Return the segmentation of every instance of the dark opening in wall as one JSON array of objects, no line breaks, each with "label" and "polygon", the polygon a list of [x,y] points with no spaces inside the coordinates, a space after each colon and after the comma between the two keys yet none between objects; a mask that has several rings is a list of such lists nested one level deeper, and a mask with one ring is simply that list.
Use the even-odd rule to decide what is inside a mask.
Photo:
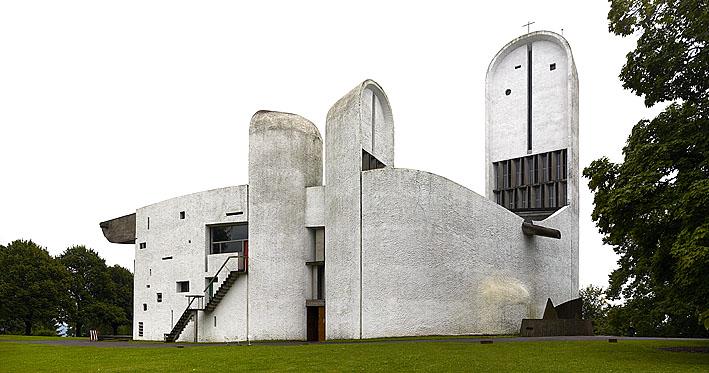
[{"label": "dark opening in wall", "polygon": [[364,149],[362,152],[362,171],[370,170],[375,169],[384,168],[385,166],[382,162],[366,151]]},{"label": "dark opening in wall", "polygon": [[143,304],[143,310],[146,311],[147,311],[147,304]]},{"label": "dark opening in wall", "polygon": [[176,292],[181,293],[185,292],[189,292],[189,281],[179,281],[177,282],[176,283]]},{"label": "dark opening in wall", "polygon": [[139,244],[139,248],[141,249],[145,249],[147,247],[146,242],[142,242]]},{"label": "dark opening in wall", "polygon": [[182,211],[178,214],[180,214],[180,219],[185,219],[185,211]]},{"label": "dark opening in wall", "polygon": [[149,231],[150,227],[150,217],[147,217],[147,228]]},{"label": "dark opening in wall", "polygon": [[506,89],[505,91],[505,95],[509,96],[511,93],[511,89]]},{"label": "dark opening in wall", "polygon": [[226,212],[225,216],[231,216],[242,215],[243,213],[243,211],[235,211],[233,212]]},{"label": "dark opening in wall", "polygon": [[143,335],[144,328],[143,323],[144,322],[139,322],[138,325],[138,333],[141,338]]},{"label": "dark opening in wall", "polygon": [[556,65],[555,63],[551,63],[549,67],[550,71],[552,71],[556,69]]},{"label": "dark opening in wall", "polygon": [[218,317],[214,316],[214,327],[217,327],[217,318]]},{"label": "dark opening in wall", "polygon": [[157,301],[158,303],[162,302],[162,293],[157,293]]},{"label": "dark opening in wall", "polygon": [[513,68],[518,69],[522,68],[521,67],[521,65],[517,65]]},{"label": "dark opening in wall", "polygon": [[174,258],[171,256],[165,256],[167,257],[162,257],[162,260],[170,260]]}]

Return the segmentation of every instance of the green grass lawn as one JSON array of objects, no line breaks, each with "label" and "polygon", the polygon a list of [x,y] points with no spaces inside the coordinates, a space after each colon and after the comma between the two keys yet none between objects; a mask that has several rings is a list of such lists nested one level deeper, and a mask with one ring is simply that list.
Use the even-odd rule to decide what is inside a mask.
[{"label": "green grass lawn", "polygon": [[506,372],[510,371],[611,372],[639,371],[644,372],[679,372],[688,371],[709,372],[709,353],[673,352],[658,350],[658,347],[697,346],[709,346],[709,342],[697,341],[621,341],[617,343],[602,341],[544,342],[519,342],[486,344],[450,342],[427,342],[292,345],[284,346],[255,345],[251,346],[206,346],[179,348],[122,348],[63,346],[6,342],[0,342],[0,371],[15,372],[60,371],[64,372],[105,371],[207,372],[214,371],[302,371],[306,370],[333,371],[481,371]]}]

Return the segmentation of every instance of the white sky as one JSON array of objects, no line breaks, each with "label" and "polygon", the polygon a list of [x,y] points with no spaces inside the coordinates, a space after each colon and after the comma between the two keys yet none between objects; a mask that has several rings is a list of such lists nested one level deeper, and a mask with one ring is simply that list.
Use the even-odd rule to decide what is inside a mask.
[{"label": "white sky", "polygon": [[[341,2],[269,1],[232,2],[142,1],[21,1],[0,3],[0,243],[31,238],[55,256],[73,244],[83,244],[99,252],[111,264],[119,264],[132,270],[133,246],[107,243],[98,222],[134,212],[138,207],[197,191],[247,183],[248,124],[253,113],[261,109],[298,113],[314,122],[324,135],[325,113],[334,102],[367,77],[378,81],[387,93],[395,115],[395,166],[433,171],[484,195],[484,80],[488,63],[502,46],[527,30],[520,26],[532,19],[532,30],[562,31],[572,47],[580,81],[580,167],[604,155],[617,162],[630,129],[640,119],[653,117],[658,111],[645,109],[640,98],[623,89],[617,77],[633,42],[607,33],[607,1],[404,2],[358,1]],[[604,246],[590,217],[593,197],[581,180],[580,284],[604,285],[617,260],[610,247]]]}]

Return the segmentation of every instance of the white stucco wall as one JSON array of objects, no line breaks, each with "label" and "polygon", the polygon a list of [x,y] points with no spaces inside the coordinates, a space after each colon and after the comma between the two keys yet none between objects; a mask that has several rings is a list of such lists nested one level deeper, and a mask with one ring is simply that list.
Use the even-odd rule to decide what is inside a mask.
[{"label": "white stucco wall", "polygon": [[545,224],[562,230],[563,240],[525,236],[520,229],[523,219],[484,197],[441,176],[418,170],[387,168],[363,172],[362,226],[363,230],[363,338],[391,336],[486,333],[518,333],[521,318],[541,317],[547,297],[551,297],[558,304],[574,297],[571,273],[574,261],[568,249],[572,236],[562,211]]},{"label": "white stucco wall", "polygon": [[306,300],[311,291],[311,274],[305,263],[312,258],[314,250],[314,237],[306,227],[306,187],[322,185],[322,140],[316,125],[295,114],[261,111],[252,117],[249,133],[249,223],[249,313],[248,330],[253,339],[277,339],[306,340]]},{"label": "white stucco wall", "polygon": [[[248,220],[247,199],[247,185],[242,185],[211,190],[174,198],[141,208],[136,211],[136,229],[134,291],[134,338],[140,340],[163,340],[164,333],[169,333],[187,306],[186,294],[202,294],[206,284],[204,280],[215,272],[214,267],[222,264],[224,255],[209,255],[209,225],[221,223],[244,222]],[[244,281],[240,278],[214,313],[221,328],[217,332],[212,326],[214,321],[200,320],[200,339],[205,340],[228,337],[233,339],[245,337],[244,321],[245,315],[245,292]],[[176,281],[190,281],[190,293],[176,293]],[[190,323],[181,336],[180,340],[192,340],[194,324]],[[140,337],[138,331],[138,322],[144,322],[144,336]],[[226,216],[227,212],[243,211],[242,215]],[[162,293],[163,299],[161,303],[157,303],[157,293]],[[185,219],[180,219],[180,211],[185,211]],[[147,248],[139,249],[143,241]],[[147,311],[143,311],[143,304],[147,304]],[[148,217],[151,225],[148,230]],[[205,264],[214,269],[205,268]],[[226,277],[220,276],[220,281]]]},{"label": "white stucco wall", "polygon": [[[348,339],[362,337],[361,308],[361,212],[360,208],[361,188],[362,149],[364,149],[388,166],[394,166],[393,122],[390,106],[385,94],[375,81],[367,80],[360,84],[339,100],[330,109],[326,119],[325,174],[325,220],[326,224],[325,241],[325,285],[328,290],[326,300],[326,338],[331,339]],[[375,105],[375,122],[377,106],[382,115],[378,118],[384,122],[374,124],[374,150],[371,143],[372,119],[372,95],[376,95],[379,103]],[[369,132],[368,141],[364,141],[364,132]]]}]

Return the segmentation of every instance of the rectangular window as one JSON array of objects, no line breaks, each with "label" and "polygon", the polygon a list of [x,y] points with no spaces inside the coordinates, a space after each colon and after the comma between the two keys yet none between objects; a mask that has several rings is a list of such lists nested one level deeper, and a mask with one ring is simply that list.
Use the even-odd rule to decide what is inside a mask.
[{"label": "rectangular window", "polygon": [[143,311],[147,311],[147,304],[143,304]]},{"label": "rectangular window", "polygon": [[546,194],[546,198],[547,202],[546,207],[552,207],[550,208],[556,207],[556,201],[555,184],[551,184],[546,186],[547,187]]},{"label": "rectangular window", "polygon": [[180,293],[189,292],[190,286],[189,281],[178,281],[176,284],[176,292]]},{"label": "rectangular window", "polygon": [[519,159],[515,161],[515,174],[516,178],[515,182],[515,186],[519,186],[523,185],[523,163],[522,159]]},{"label": "rectangular window", "polygon": [[185,219],[185,211],[182,211],[178,214],[180,215],[180,219]]},{"label": "rectangular window", "polygon": [[141,249],[145,249],[146,247],[146,242],[142,242],[139,244],[139,248]]},{"label": "rectangular window", "polygon": [[160,303],[162,302],[162,293],[157,293],[157,302]]},{"label": "rectangular window", "polygon": [[215,226],[210,227],[211,245],[210,254],[233,253],[243,254],[244,245],[248,242],[248,224],[246,223]]},{"label": "rectangular window", "polygon": [[543,154],[538,156],[539,158],[539,162],[541,169],[541,178],[540,182],[545,182],[549,181],[548,175],[549,169],[548,170],[547,155]]},{"label": "rectangular window", "polygon": [[143,322],[139,322],[138,325],[138,334],[141,338],[143,336],[144,332],[144,326]]}]

